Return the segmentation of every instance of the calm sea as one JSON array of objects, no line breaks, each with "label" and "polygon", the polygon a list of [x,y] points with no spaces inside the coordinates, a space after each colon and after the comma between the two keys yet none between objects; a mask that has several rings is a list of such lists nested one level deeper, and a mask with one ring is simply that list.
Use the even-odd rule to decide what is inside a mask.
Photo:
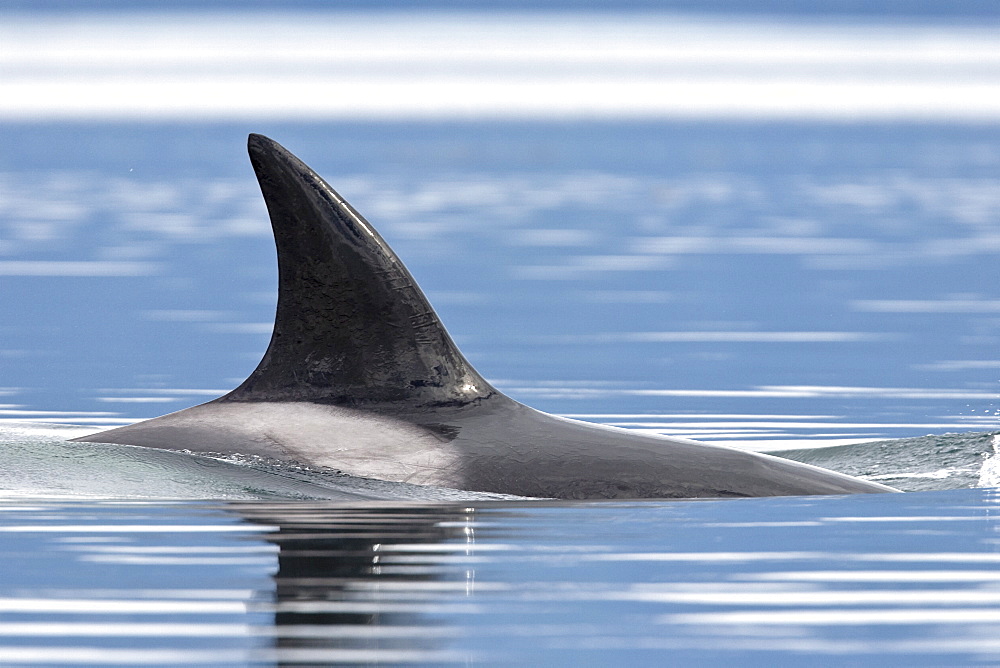
[{"label": "calm sea", "polygon": [[[1000,79],[995,36],[963,8],[928,21],[928,7],[849,18],[782,4],[785,15],[639,16],[611,13],[514,16],[276,14],[265,22],[240,15],[76,13],[54,1],[46,14],[7,11],[0,57],[0,512],[0,662],[4,665],[664,665],[997,665],[997,513],[1000,305],[996,266],[1000,245],[1000,114],[987,91]],[[268,134],[305,160],[375,225],[409,267],[469,360],[504,392],[541,410],[641,430],[775,452],[916,491],[906,495],[683,502],[583,503],[495,500],[473,494],[370,483],[271,462],[214,459],[116,446],[66,444],[65,438],[190,406],[230,390],[254,368],[270,337],[277,271],[267,217],[244,150],[248,132]]]}]

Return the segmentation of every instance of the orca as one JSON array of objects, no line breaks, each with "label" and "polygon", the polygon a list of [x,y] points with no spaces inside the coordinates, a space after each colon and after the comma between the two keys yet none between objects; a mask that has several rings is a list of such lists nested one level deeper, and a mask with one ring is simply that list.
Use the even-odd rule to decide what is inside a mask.
[{"label": "orca", "polygon": [[776,457],[682,439],[648,435],[547,415],[505,396],[482,377],[459,351],[407,269],[374,228],[316,173],[274,140],[252,133],[247,147],[270,217],[277,250],[279,285],[275,322],[269,346],[255,371],[237,388],[215,400],[154,419],[104,431],[74,440],[210,453],[257,455],[340,471],[353,476],[473,491],[562,499],[736,497],[893,492],[890,487]]}]

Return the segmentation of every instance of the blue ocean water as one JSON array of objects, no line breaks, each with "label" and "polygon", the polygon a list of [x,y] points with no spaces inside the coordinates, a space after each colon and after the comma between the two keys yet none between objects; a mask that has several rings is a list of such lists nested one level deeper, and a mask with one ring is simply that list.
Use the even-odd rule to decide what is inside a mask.
[{"label": "blue ocean water", "polygon": [[453,504],[270,502],[163,503],[30,499],[5,501],[0,521],[0,549],[7,565],[0,590],[0,660],[6,665],[622,665],[662,665],[666,661],[698,666],[884,665],[892,666],[995,665],[998,659],[996,495],[993,489],[862,497],[761,499],[736,501],[573,503],[482,502]]},{"label": "blue ocean water", "polygon": [[0,660],[11,665],[281,665],[436,664],[659,665],[666,655],[690,665],[844,665],[993,665],[996,661],[994,493],[969,487],[995,484],[996,293],[993,288],[998,138],[990,127],[714,123],[274,124],[261,128],[298,152],[373,221],[405,260],[472,361],[509,394],[543,409],[623,426],[772,451],[923,493],[882,497],[724,502],[601,504],[502,502],[344,480],[271,462],[223,461],[125,447],[67,444],[62,438],[211,399],[251,370],[267,343],[274,298],[274,262],[266,218],[243,154],[244,128],[233,124],[21,124],[4,126],[3,380],[7,418],[91,427],[8,426],[3,436],[4,559]]},{"label": "blue ocean water", "polygon": [[[857,116],[594,116],[286,117],[236,109],[219,117],[28,112],[0,104],[0,334],[0,615],[0,663],[7,665],[382,665],[410,664],[683,665],[994,665],[998,662],[995,563],[1000,304],[995,269],[1000,243],[1000,137],[988,109],[982,117]],[[193,405],[231,389],[253,369],[267,344],[274,309],[276,270],[267,217],[244,152],[247,132],[266,133],[306,160],[375,225],[409,267],[466,355],[498,388],[538,409],[618,426],[774,452],[916,491],[904,495],[687,502],[573,503],[484,499],[481,495],[349,479],[284,463],[65,442],[72,436]],[[805,31],[875,20],[874,35],[904,26],[969,29],[996,10],[976,3],[768,3],[676,3],[664,8],[790,21]],[[94,66],[93,85],[108,71],[161,78],[171,58],[88,64],[86,50],[48,62],[40,45],[37,60],[6,60],[1,87]],[[891,50],[867,57],[875,77],[913,67],[938,82],[992,80],[988,50],[899,62]],[[12,21],[44,9],[46,22],[121,18],[105,3],[8,3]],[[602,22],[619,14],[598,2],[561,2],[565,15],[598,10]],[[843,60],[816,75],[832,84],[848,61],[835,42],[822,47]],[[747,64],[801,75],[803,63],[754,65],[766,43]],[[199,65],[183,64],[167,75],[197,77]],[[440,2],[435,11],[476,10],[464,3]],[[268,3],[271,9],[316,9],[301,3]],[[693,78],[714,76],[710,60]],[[539,10],[515,1],[500,9]],[[229,2],[198,7],[231,11]]]},{"label": "blue ocean water", "polygon": [[[469,358],[505,392],[548,411],[584,415],[789,415],[808,432],[862,439],[988,429],[996,426],[998,301],[995,284],[1000,137],[992,126],[781,123],[272,123],[254,125],[300,154],[376,225],[404,260]],[[269,340],[277,275],[267,221],[243,148],[247,126],[230,124],[7,124],[4,131],[3,174],[3,386],[12,415],[115,422],[179,409],[232,387],[252,370]],[[802,433],[785,428],[779,439]]]}]

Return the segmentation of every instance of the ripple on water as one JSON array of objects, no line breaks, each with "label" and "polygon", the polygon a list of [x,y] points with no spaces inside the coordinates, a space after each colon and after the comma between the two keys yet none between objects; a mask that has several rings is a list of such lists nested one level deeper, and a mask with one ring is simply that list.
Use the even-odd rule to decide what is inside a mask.
[{"label": "ripple on water", "polygon": [[618,502],[488,501],[422,504],[381,501],[263,501],[203,502],[8,500],[0,510],[0,554],[8,566],[0,580],[0,662],[12,664],[109,665],[120,663],[201,665],[406,663],[432,665],[456,663],[563,665],[653,664],[679,660],[688,665],[746,664],[839,666],[851,662],[894,666],[993,665],[1000,659],[997,556],[992,518],[998,498],[992,489],[917,494],[676,502]]}]

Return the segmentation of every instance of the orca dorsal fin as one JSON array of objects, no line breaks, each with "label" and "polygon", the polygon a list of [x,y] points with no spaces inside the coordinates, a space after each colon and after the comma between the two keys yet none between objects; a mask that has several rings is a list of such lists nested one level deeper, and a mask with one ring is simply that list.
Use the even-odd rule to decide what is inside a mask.
[{"label": "orca dorsal fin", "polygon": [[252,133],[247,147],[270,217],[277,249],[279,280],[277,308],[272,338],[263,359],[249,378],[219,401],[307,401],[338,404],[395,403],[402,407],[462,405],[488,398],[496,392],[463,357],[407,269],[372,226],[310,168],[275,141]]}]

